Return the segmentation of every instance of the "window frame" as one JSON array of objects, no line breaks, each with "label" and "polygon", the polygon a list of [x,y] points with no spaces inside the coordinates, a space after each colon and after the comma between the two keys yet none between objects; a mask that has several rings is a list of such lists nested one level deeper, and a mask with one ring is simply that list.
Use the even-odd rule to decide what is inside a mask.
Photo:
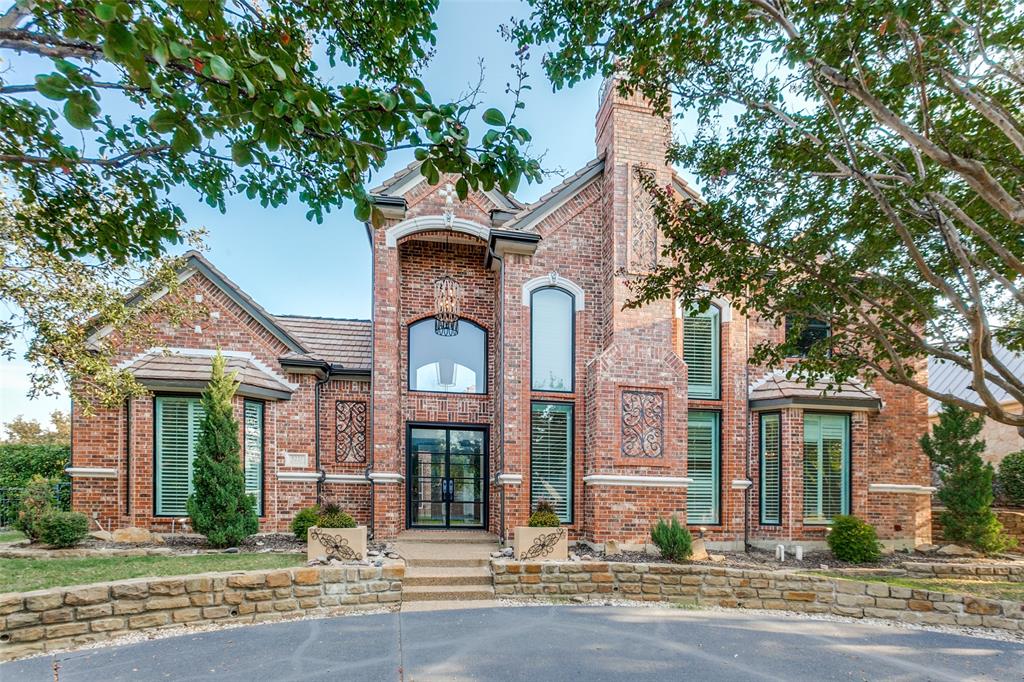
[{"label": "window frame", "polygon": [[[759,526],[777,527],[783,525],[782,505],[784,468],[783,463],[782,435],[783,431],[783,418],[782,411],[758,412],[759,439],[758,444],[758,496]],[[773,522],[764,521],[765,501],[764,470],[765,438],[764,424],[765,418],[770,416],[777,417],[778,427],[777,445],[778,449],[778,498],[776,502],[777,508],[777,521]]]},{"label": "window frame", "polygon": [[[575,394],[576,355],[576,307],[577,301],[574,293],[558,285],[547,285],[533,288],[530,293],[530,388],[531,392],[563,394]],[[537,293],[546,290],[556,290],[568,296],[570,303],[570,389],[566,391],[551,389],[539,389],[534,387],[534,322],[535,318],[534,311],[534,298]]]},{"label": "window frame", "polygon": [[259,459],[260,467],[260,481],[259,485],[260,491],[257,501],[257,516],[262,519],[265,515],[266,468],[266,401],[245,397],[243,401],[242,422],[242,459],[243,479],[246,473],[246,458],[245,445],[246,435],[245,431],[246,409],[250,403],[259,406],[260,412],[260,455]]},{"label": "window frame", "polygon": [[490,335],[487,329],[470,318],[459,317],[459,324],[468,323],[482,331],[484,336],[483,343],[483,362],[482,391],[466,392],[456,392],[438,391],[412,388],[413,382],[412,351],[411,337],[413,328],[421,324],[427,323],[435,318],[432,316],[427,316],[414,320],[406,325],[406,362],[407,366],[406,379],[406,388],[409,392],[453,396],[488,395],[490,384],[489,379],[490,363],[489,353]]},{"label": "window frame", "polygon": [[712,343],[712,349],[713,390],[710,396],[691,394],[691,385],[689,379],[689,371],[687,377],[687,399],[718,401],[722,400],[722,378],[723,348],[723,308],[715,302],[710,302],[707,310],[692,316],[687,309],[680,312],[683,326],[682,355],[684,362],[686,362],[686,322],[688,317],[699,317],[706,316],[713,308],[716,313],[714,317],[716,323],[713,327],[713,335],[717,338]]},{"label": "window frame", "polygon": [[[804,411],[802,417],[803,432],[801,440],[801,448],[802,458],[806,457],[806,417],[810,415],[820,415],[841,416],[845,417],[846,426],[844,459],[846,478],[844,483],[841,479],[842,496],[845,500],[845,505],[841,499],[840,515],[848,515],[852,513],[853,461],[853,413],[845,412]],[[801,522],[804,526],[813,527],[831,527],[833,519],[826,521],[808,521],[805,513],[806,505],[806,478],[803,474],[805,463],[802,459],[801,464],[802,480],[802,497]]]},{"label": "window frame", "polygon": [[[812,324],[816,323],[825,328],[826,332],[824,339],[829,339],[832,335],[832,331],[830,322],[816,318],[811,318],[800,316],[786,315],[783,322],[784,342],[788,344],[790,340],[790,331],[792,327],[790,320],[798,317],[806,320],[805,333],[811,329]],[[810,347],[805,350],[800,348],[799,345],[786,357],[793,358],[806,358]]]},{"label": "window frame", "polygon": [[529,453],[530,457],[529,466],[530,477],[529,486],[529,509],[531,513],[534,508],[533,483],[533,443],[534,405],[552,405],[569,408],[569,425],[568,434],[569,438],[568,459],[567,467],[568,471],[567,491],[568,497],[568,520],[564,521],[560,519],[560,526],[572,526],[575,522],[575,477],[576,417],[575,402],[552,400],[530,400],[530,426],[529,430],[530,446]]},{"label": "window frame", "polygon": [[[173,392],[161,392],[153,395],[151,415],[152,419],[152,439],[153,444],[152,455],[152,513],[154,518],[182,518],[182,514],[159,513],[158,508],[159,504],[158,487],[157,483],[159,474],[158,459],[158,403],[161,399],[170,398],[183,398],[201,401],[201,394],[197,393]],[[185,513],[187,517],[187,507]]]},{"label": "window frame", "polygon": [[[722,475],[723,453],[723,410],[719,408],[709,408],[695,407],[687,410],[687,438],[689,441],[690,414],[695,413],[704,413],[716,415],[716,422],[717,438],[712,440],[717,449],[712,459],[713,470],[717,478],[717,485],[713,488],[716,496],[716,501],[714,505],[716,518],[715,522],[690,522],[688,517],[689,511],[689,489],[687,489],[687,516],[685,525],[695,527],[723,527],[723,496],[722,491],[723,479]],[[687,477],[692,479],[689,466],[689,443],[687,443]]]}]

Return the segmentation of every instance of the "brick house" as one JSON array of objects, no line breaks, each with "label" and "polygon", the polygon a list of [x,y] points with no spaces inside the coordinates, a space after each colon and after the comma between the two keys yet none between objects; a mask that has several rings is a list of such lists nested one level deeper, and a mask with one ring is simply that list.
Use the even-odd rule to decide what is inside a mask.
[{"label": "brick house", "polygon": [[189,327],[160,326],[162,348],[126,348],[121,359],[154,394],[89,417],[73,414],[73,507],[96,517],[106,528],[136,524],[165,530],[182,521],[190,482],[191,445],[199,418],[196,396],[208,374],[212,350],[221,348],[242,381],[235,407],[242,429],[247,484],[258,499],[262,530],[285,530],[297,510],[319,499],[337,501],[381,539],[410,528],[485,528],[507,539],[541,498],[551,502],[575,540],[643,542],[655,520],[674,514],[719,547],[822,542],[831,516],[851,512],[875,524],[885,543],[906,546],[930,539],[929,466],[916,441],[928,426],[925,398],[907,389],[883,383],[853,384],[828,395],[746,362],[756,342],[786,333],[756,317],[745,318],[725,300],[697,315],[669,300],[627,310],[628,281],[656,265],[660,238],[640,173],[692,200],[697,195],[663,162],[672,128],[642,101],[605,87],[596,120],[596,158],[530,206],[493,190],[458,201],[445,183],[431,187],[412,164],[373,191],[387,224],[368,231],[373,261],[373,320],[342,320],[269,314],[199,254],[190,254],[181,291],[203,303],[209,314]]}]

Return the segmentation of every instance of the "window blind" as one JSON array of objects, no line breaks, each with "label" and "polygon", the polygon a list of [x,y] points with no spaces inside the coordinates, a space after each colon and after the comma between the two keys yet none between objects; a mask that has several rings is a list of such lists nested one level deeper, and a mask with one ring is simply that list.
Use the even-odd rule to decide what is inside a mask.
[{"label": "window blind", "polygon": [[781,524],[781,447],[780,414],[761,414],[760,419],[760,520],[761,524]]},{"label": "window blind", "polygon": [[256,501],[256,509],[259,516],[263,515],[262,485],[263,481],[263,431],[264,409],[263,403],[255,401],[246,400],[244,404],[244,471],[246,492],[253,495]]},{"label": "window blind", "polygon": [[156,398],[155,451],[156,514],[163,516],[183,516],[187,514],[187,499],[192,490],[194,450],[203,413],[199,398],[159,396]]},{"label": "window blind", "polygon": [[572,450],[573,406],[569,404],[533,403],[531,419],[531,505],[543,499],[550,503],[561,521],[569,524],[572,520]]},{"label": "window blind", "polygon": [[698,524],[719,524],[719,441],[719,412],[689,411],[688,419],[687,476],[692,479],[687,490],[687,523],[691,525]]},{"label": "window blind", "polygon": [[804,414],[804,523],[828,523],[837,515],[849,513],[849,415],[833,414]]},{"label": "window blind", "polygon": [[690,312],[684,321],[684,359],[688,367],[688,396],[697,398],[716,399],[720,397],[720,310],[712,305],[703,313]]}]

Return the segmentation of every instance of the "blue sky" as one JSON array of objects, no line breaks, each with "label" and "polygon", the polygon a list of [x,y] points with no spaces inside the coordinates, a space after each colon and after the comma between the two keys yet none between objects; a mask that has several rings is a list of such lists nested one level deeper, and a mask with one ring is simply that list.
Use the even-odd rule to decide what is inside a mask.
[{"label": "blue sky", "polygon": [[[304,220],[305,209],[296,200],[279,209],[266,209],[239,196],[229,201],[225,215],[199,202],[194,194],[184,189],[174,194],[192,225],[207,227],[207,254],[214,264],[271,312],[338,317],[369,317],[370,273],[369,249],[363,226],[353,219],[349,205],[327,217],[321,226]],[[526,10],[521,2],[498,0],[444,0],[435,18],[438,28],[437,51],[422,78],[437,101],[456,97],[478,78],[478,59],[485,60],[484,103],[509,111],[512,101],[504,86],[512,77],[513,48],[497,34],[499,24]],[[526,93],[526,109],[521,112],[521,124],[533,134],[533,153],[545,153],[544,166],[572,173],[594,157],[594,127],[599,81],[595,79],[555,93],[541,71],[539,52],[535,54],[528,65],[532,89]],[[28,386],[24,362],[0,362],[0,424],[20,414],[43,421],[53,409],[67,409],[67,398],[52,398],[29,401],[25,395]],[[521,185],[516,197],[529,203],[561,179],[550,176],[543,185]],[[371,187],[411,160],[411,155],[397,154],[390,159],[387,168],[370,182]]]}]

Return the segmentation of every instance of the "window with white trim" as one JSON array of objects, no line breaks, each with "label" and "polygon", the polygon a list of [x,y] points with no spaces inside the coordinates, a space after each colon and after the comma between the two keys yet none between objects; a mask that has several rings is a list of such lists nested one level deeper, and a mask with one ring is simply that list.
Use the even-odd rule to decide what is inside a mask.
[{"label": "window with white trim", "polygon": [[187,501],[193,486],[193,465],[200,424],[204,414],[199,397],[157,396],[155,402],[155,514],[159,516],[187,516]]},{"label": "window with white trim", "polygon": [[777,525],[781,523],[781,416],[777,413],[761,413],[760,418],[760,488],[760,524],[765,525]]},{"label": "window with white trim", "polygon": [[531,295],[531,386],[534,391],[572,392],[574,387],[573,359],[574,355],[574,296],[563,289],[555,287],[544,287],[533,291]]},{"label": "window with white trim", "polygon": [[849,441],[850,419],[848,414],[812,414],[804,414],[804,524],[829,524],[835,516],[849,513],[850,445]]},{"label": "window with white trim", "polygon": [[719,524],[720,466],[720,413],[709,411],[694,411],[688,412],[687,465],[687,476],[692,480],[687,489],[687,525]]},{"label": "window with white trim", "polygon": [[683,319],[683,344],[684,358],[688,368],[688,394],[690,398],[720,399],[720,355],[721,311],[716,305],[710,305],[706,311],[699,312],[695,306],[689,310]]},{"label": "window with white trim", "polygon": [[534,402],[531,406],[530,494],[532,506],[542,500],[549,502],[562,523],[572,523],[573,475],[573,405],[569,403]]}]

